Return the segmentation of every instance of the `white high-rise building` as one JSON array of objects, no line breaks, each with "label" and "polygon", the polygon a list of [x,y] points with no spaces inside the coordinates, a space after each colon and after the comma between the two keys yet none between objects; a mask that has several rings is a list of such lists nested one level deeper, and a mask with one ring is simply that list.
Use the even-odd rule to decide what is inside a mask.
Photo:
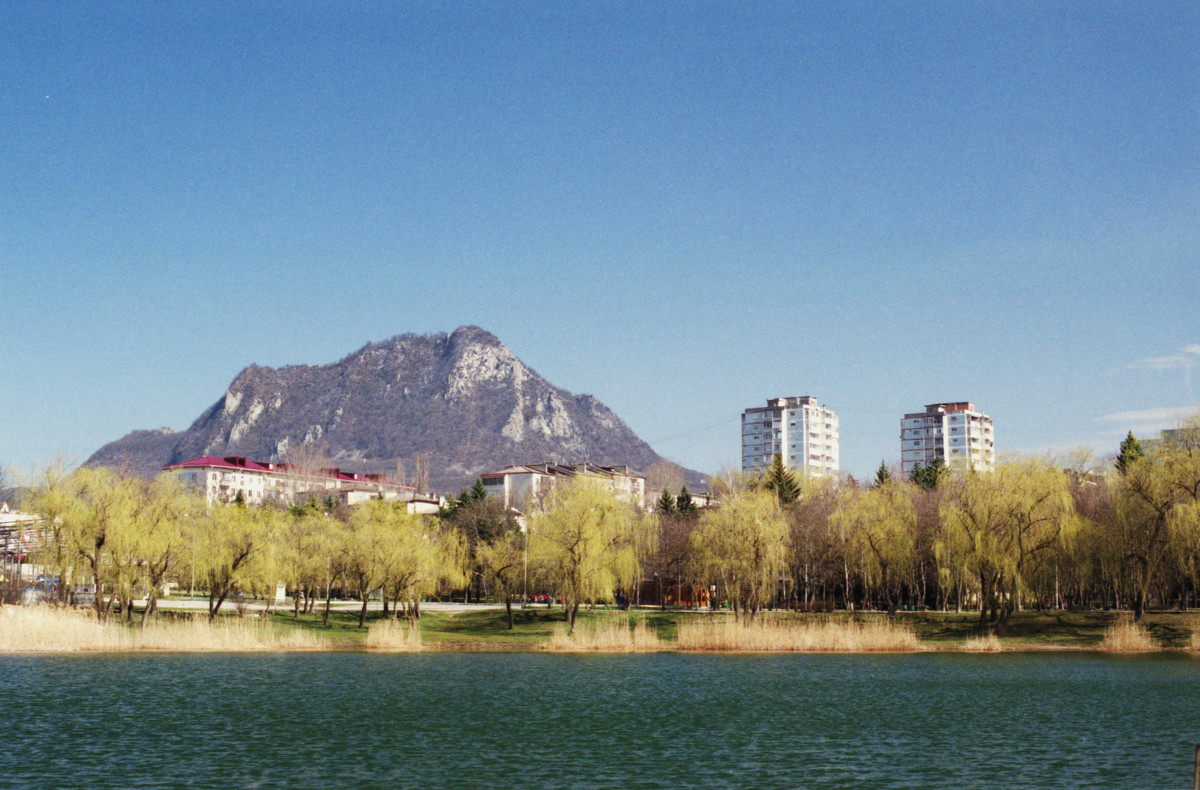
[{"label": "white high-rise building", "polygon": [[991,418],[975,409],[974,404],[969,402],[927,404],[924,412],[905,414],[901,422],[901,455],[902,473],[907,477],[917,465],[928,466],[939,458],[949,467],[967,467],[982,471],[991,471],[995,465],[994,432]]},{"label": "white high-rise building", "polygon": [[839,430],[837,414],[818,404],[816,397],[803,396],[769,399],[766,406],[746,409],[742,416],[742,472],[755,472],[770,467],[775,455],[780,455],[785,465],[807,476],[836,476],[839,469]]}]

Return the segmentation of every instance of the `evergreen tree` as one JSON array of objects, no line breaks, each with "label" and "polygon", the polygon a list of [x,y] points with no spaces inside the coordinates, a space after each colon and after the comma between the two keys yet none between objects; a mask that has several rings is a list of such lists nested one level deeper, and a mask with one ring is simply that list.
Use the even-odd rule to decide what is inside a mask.
[{"label": "evergreen tree", "polygon": [[243,490],[239,489],[236,493],[233,503],[234,504],[241,507],[245,507],[246,503],[246,499]]},{"label": "evergreen tree", "polygon": [[942,458],[937,458],[927,466],[915,465],[909,479],[917,485],[927,491],[935,490],[948,472],[948,470]]},{"label": "evergreen tree", "polygon": [[1144,453],[1139,443],[1130,430],[1127,436],[1121,443],[1119,453],[1116,460],[1116,467],[1121,475],[1125,475],[1134,464],[1140,459],[1144,457]]},{"label": "evergreen tree", "polygon": [[481,478],[477,478],[470,492],[471,500],[474,502],[482,502],[488,495],[486,488],[483,483]]},{"label": "evergreen tree", "polygon": [[676,510],[680,516],[687,517],[694,515],[698,510],[685,484],[681,489],[676,501]]},{"label": "evergreen tree", "polygon": [[661,496],[657,504],[657,508],[660,515],[669,516],[675,514],[676,506],[675,498],[670,494],[669,489],[664,488]]},{"label": "evergreen tree", "polygon": [[875,479],[875,486],[881,486],[891,479],[892,476],[884,461],[881,460],[881,463],[876,472]]},{"label": "evergreen tree", "polygon": [[786,505],[796,502],[800,495],[800,487],[792,470],[784,466],[781,455],[776,454],[772,463],[764,478],[763,487],[774,492],[780,504]]}]

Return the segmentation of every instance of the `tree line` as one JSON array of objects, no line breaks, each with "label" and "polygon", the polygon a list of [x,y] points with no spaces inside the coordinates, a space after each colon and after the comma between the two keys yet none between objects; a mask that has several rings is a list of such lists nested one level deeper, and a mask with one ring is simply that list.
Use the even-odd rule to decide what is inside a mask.
[{"label": "tree line", "polygon": [[690,589],[689,601],[729,607],[748,622],[765,608],[978,610],[980,629],[1003,632],[1015,610],[1036,607],[1112,607],[1132,610],[1139,619],[1148,606],[1191,605],[1200,575],[1200,419],[1193,418],[1169,440],[1144,453],[1130,434],[1113,464],[1098,465],[1081,453],[1067,459],[1019,458],[1003,461],[988,473],[929,466],[902,480],[882,466],[872,482],[798,478],[778,460],[761,476],[723,475],[713,482],[714,506],[698,508],[686,490],[665,491],[648,513],[620,500],[602,480],[581,476],[509,511],[477,481],[434,516],[412,515],[404,504],[379,499],[353,509],[317,499],[290,507],[208,504],[167,475],[148,481],[107,468],[47,469],[22,507],[38,516],[38,561],[61,603],[82,583],[93,589],[97,617],[117,612],[133,617],[133,600],[145,597],[142,620],[155,612],[159,590],[166,581],[207,593],[210,619],[229,601],[248,595],[273,601],[279,583],[290,593],[293,614],[312,613],[323,600],[325,622],[334,596],[361,600],[359,624],[366,622],[368,599],[378,597],[389,616],[419,617],[421,600],[433,597],[505,601],[512,626],[512,603],[526,593],[546,593],[562,603],[572,628],[581,606],[616,600],[638,603],[655,586],[662,604],[665,580]]},{"label": "tree line", "polygon": [[1193,603],[1200,572],[1200,418],[1192,418],[1170,438],[1145,453],[1130,433],[1113,464],[1104,467],[1082,452],[1064,459],[1016,458],[1000,462],[992,472],[951,469],[939,464],[914,470],[909,480],[899,479],[882,466],[870,484],[824,479],[800,480],[777,459],[761,476],[725,475],[717,492],[721,507],[687,518],[661,509],[656,573],[683,573],[696,584],[707,584],[735,609],[750,617],[765,607],[918,608],[979,612],[980,630],[1003,632],[1015,610],[1038,607],[1094,607],[1130,609],[1138,620],[1149,605],[1187,607]]}]

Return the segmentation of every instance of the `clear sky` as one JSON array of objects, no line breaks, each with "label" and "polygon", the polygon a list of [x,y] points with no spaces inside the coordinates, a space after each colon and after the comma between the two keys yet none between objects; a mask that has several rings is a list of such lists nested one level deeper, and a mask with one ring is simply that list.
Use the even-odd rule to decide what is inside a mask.
[{"label": "clear sky", "polygon": [[739,413],[774,396],[813,395],[840,415],[842,468],[860,477],[899,459],[899,417],[935,401],[970,400],[995,420],[998,451],[1038,452],[1084,444],[1111,452],[1127,430],[1155,432],[1200,403],[1200,7],[1195,2],[864,3],[20,2],[0,4],[0,463],[26,471],[65,453],[76,462],[133,428],[186,428],[246,364],[331,363],[371,341],[479,324],[555,385],[599,397],[663,455],[705,472],[739,463]]}]

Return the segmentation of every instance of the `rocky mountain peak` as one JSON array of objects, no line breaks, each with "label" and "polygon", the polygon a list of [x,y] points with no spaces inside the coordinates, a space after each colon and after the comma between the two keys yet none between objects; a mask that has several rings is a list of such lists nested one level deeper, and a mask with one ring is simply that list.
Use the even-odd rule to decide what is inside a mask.
[{"label": "rocky mountain peak", "polygon": [[[294,365],[276,369],[252,364],[238,374],[221,397],[182,432],[137,431],[96,451],[88,463],[125,464],[151,475],[164,465],[204,455],[242,455],[265,461],[280,460],[297,446],[319,449],[332,463],[352,471],[391,471],[402,460],[411,471],[416,455],[427,459],[432,485],[448,492],[469,484],[482,472],[516,463],[587,460],[602,464],[627,464],[642,471],[663,460],[600,401],[589,395],[576,395],[556,387],[531,370],[494,335],[476,326],[464,326],[444,335],[405,334],[367,345],[330,365]],[[689,472],[689,484],[699,485],[702,477]]]}]

